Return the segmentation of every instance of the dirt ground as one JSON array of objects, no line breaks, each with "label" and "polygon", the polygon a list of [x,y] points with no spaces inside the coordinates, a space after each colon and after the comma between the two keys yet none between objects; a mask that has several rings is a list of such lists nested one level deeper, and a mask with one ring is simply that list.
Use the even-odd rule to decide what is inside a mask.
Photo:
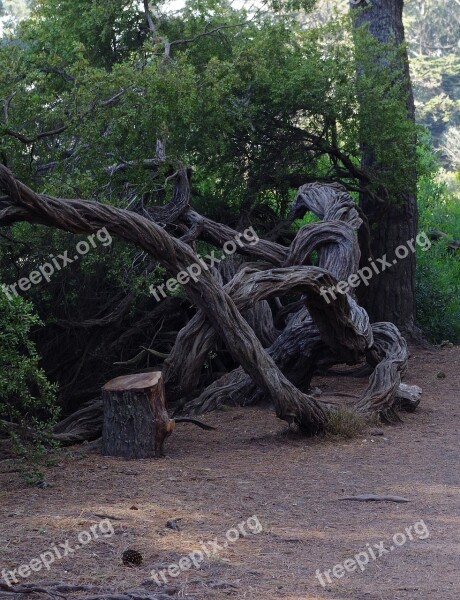
[{"label": "dirt ground", "polygon": [[[460,347],[437,350],[413,350],[406,381],[423,387],[423,400],[416,414],[404,415],[404,424],[383,428],[384,435],[365,434],[353,439],[304,439],[288,431],[269,409],[231,409],[204,416],[205,421],[218,427],[218,431],[206,432],[187,424],[180,424],[168,442],[166,459],[129,461],[101,457],[98,453],[78,446],[59,455],[55,466],[46,467],[46,488],[28,488],[5,463],[0,463],[0,569],[15,569],[68,540],[74,552],[20,582],[79,582],[126,590],[138,589],[177,598],[213,599],[222,598],[273,600],[457,600],[460,596]],[[361,380],[333,377],[313,381],[328,396],[336,391],[358,393],[365,383]],[[410,499],[409,503],[340,501],[343,496],[369,493],[398,495]],[[127,548],[139,551],[143,557],[142,566],[124,566],[120,557]],[[193,551],[197,567],[186,570],[187,558],[171,577],[166,570]],[[159,587],[150,574],[164,569],[167,582]],[[164,525],[171,519],[179,520],[179,532]],[[324,588],[314,573],[328,571],[331,584],[323,574]],[[354,563],[356,554],[363,565],[363,571]],[[234,529],[243,523],[246,536]],[[441,370],[446,378],[437,378]]]}]

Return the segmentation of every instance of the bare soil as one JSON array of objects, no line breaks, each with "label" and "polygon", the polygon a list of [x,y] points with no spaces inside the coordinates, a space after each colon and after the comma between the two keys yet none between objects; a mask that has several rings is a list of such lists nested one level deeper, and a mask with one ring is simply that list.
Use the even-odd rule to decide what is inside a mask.
[{"label": "bare soil", "polygon": [[[460,596],[460,347],[429,350],[413,349],[406,381],[423,387],[423,401],[416,413],[403,415],[404,424],[382,428],[384,435],[366,433],[353,439],[305,439],[292,432],[268,409],[231,409],[206,415],[203,420],[218,427],[218,431],[205,432],[189,424],[179,424],[168,442],[165,459],[129,461],[107,458],[82,446],[58,453],[56,464],[46,468],[47,488],[27,487],[5,460],[0,465],[0,569],[14,569],[67,540],[74,550],[78,534],[110,516],[115,533],[112,537],[100,536],[51,566],[22,579],[21,583],[58,582],[89,583],[123,590],[141,589],[169,594],[171,598],[294,600],[457,600]],[[161,571],[214,538],[223,546],[228,531],[252,516],[256,516],[264,531],[241,537],[202,561],[199,567],[182,572],[160,588],[150,577],[151,570]],[[360,569],[334,577],[323,588],[315,574],[317,569],[323,572],[372,547],[376,556],[381,542],[390,550]],[[327,377],[313,382],[331,397],[336,392],[358,394],[366,381],[341,377]],[[343,496],[371,493],[405,496],[409,503],[340,501]],[[120,557],[126,549],[137,549],[143,556],[143,565],[136,567],[124,566]],[[180,519],[180,532],[165,526],[169,519]]]}]

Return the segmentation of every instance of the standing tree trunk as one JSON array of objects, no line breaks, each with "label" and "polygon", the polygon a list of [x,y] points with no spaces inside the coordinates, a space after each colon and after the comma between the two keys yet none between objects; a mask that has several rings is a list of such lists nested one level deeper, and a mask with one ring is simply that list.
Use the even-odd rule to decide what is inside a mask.
[{"label": "standing tree trunk", "polygon": [[[358,292],[360,302],[368,312],[371,321],[391,321],[405,334],[411,336],[415,334],[415,253],[410,250],[406,258],[400,258],[394,253],[398,246],[407,246],[407,242],[415,239],[418,219],[416,196],[416,150],[415,127],[406,139],[399,139],[394,142],[410,166],[401,174],[401,180],[397,193],[391,192],[381,206],[376,202],[374,193],[361,193],[360,203],[368,218],[371,234],[371,250],[375,258],[386,256],[391,266],[371,279],[368,287],[361,286]],[[380,45],[378,59],[371,66],[365,56],[366,44],[355,43],[356,53],[358,84],[370,76],[376,77],[381,69],[382,77],[388,79],[388,72],[396,75],[389,85],[388,94],[399,93],[402,109],[411,123],[415,125],[415,111],[407,51],[404,47],[405,36],[402,18],[403,0],[361,0],[350,0],[356,42],[360,31],[365,28]],[[381,181],[385,182],[385,172],[394,171],[394,166],[377,159],[375,149],[366,139],[366,123],[362,130],[362,166],[365,171],[379,174]],[[362,113],[366,111],[375,124],[385,109],[386,96],[380,97],[381,105],[363,106],[366,99],[361,94],[360,98]]]}]

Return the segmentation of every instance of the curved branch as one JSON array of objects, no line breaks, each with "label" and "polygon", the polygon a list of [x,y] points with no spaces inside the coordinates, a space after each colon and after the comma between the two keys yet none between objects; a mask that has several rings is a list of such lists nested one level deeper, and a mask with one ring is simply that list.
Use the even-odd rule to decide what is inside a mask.
[{"label": "curved branch", "polygon": [[[175,274],[197,262],[197,257],[187,245],[171,236],[155,223],[139,215],[109,206],[78,200],[63,200],[37,194],[15,179],[8,169],[0,165],[0,190],[8,198],[0,206],[0,225],[20,220],[41,223],[75,233],[93,233],[104,227],[113,235],[135,244],[159,260],[164,267]],[[315,399],[302,393],[280,372],[230,298],[209,272],[203,270],[199,279],[190,281],[186,288],[187,295],[194,304],[203,310],[234,358],[268,396],[275,407],[278,417],[290,423],[296,423],[305,433],[312,434],[323,428],[326,421],[326,411]]]}]

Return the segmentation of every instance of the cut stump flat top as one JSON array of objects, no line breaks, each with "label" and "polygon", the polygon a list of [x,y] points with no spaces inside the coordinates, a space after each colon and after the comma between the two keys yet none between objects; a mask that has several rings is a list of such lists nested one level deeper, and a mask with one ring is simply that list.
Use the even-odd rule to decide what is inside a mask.
[{"label": "cut stump flat top", "polygon": [[142,373],[131,375],[118,377],[109,381],[109,382],[104,385],[102,389],[106,391],[125,391],[139,389],[148,389],[158,384],[162,377],[162,371],[155,371],[154,372]]}]

